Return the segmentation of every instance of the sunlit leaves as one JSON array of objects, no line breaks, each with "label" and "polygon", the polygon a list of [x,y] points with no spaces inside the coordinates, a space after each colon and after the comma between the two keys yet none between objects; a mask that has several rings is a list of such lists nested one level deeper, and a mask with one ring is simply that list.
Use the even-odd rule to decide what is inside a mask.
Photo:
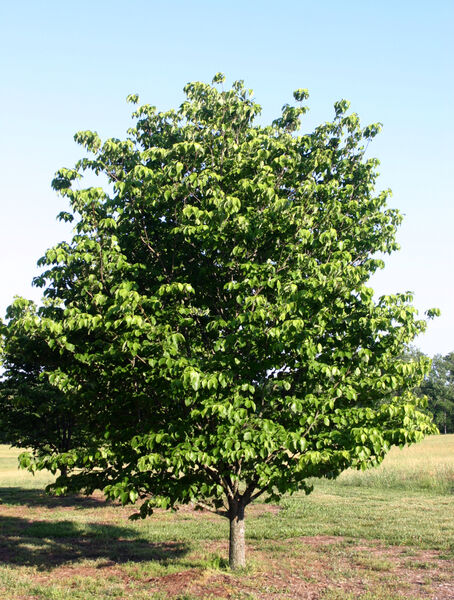
[{"label": "sunlit leaves", "polygon": [[[73,242],[52,247],[40,262],[47,269],[38,280],[54,308],[41,310],[39,324],[50,345],[71,359],[46,375],[59,390],[77,390],[82,414],[92,430],[91,443],[73,452],[77,473],[71,480],[74,489],[102,487],[107,495],[127,503],[146,497],[142,517],[156,507],[200,499],[219,507],[223,496],[246,502],[264,491],[271,500],[298,489],[310,490],[305,481],[314,476],[334,477],[349,466],[362,468],[379,463],[391,445],[409,443],[432,430],[429,419],[418,408],[422,402],[407,391],[423,377],[428,365],[422,361],[410,363],[399,360],[403,346],[424,330],[425,322],[418,319],[408,294],[389,295],[375,300],[367,281],[384,263],[376,255],[396,250],[395,232],[402,216],[386,206],[389,192],[374,193],[377,161],[364,158],[365,143],[379,131],[378,123],[364,128],[345,100],[335,103],[333,121],[322,124],[311,134],[299,135],[308,90],[295,90],[296,106],[284,104],[281,115],[269,126],[254,124],[261,109],[241,80],[224,90],[224,75],[217,73],[212,85],[196,82],[185,85],[186,98],[179,109],[160,112],[150,105],[137,106],[128,139],[101,141],[95,132],[79,132],[75,140],[93,154],[71,170],[59,170],[53,186],[69,199],[72,211],[61,218],[77,221]],[[108,188],[72,186],[86,171],[105,176]],[[127,99],[138,104],[137,95]]]}]

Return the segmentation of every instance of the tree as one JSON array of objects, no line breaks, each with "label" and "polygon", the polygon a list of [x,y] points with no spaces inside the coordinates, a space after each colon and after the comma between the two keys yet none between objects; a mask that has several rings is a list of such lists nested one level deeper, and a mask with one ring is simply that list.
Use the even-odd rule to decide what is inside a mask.
[{"label": "tree", "polygon": [[444,356],[438,354],[434,356],[430,372],[421,385],[421,392],[428,396],[428,407],[434,418],[436,424],[443,433],[454,433],[454,351]]},{"label": "tree", "polygon": [[434,422],[444,434],[454,432],[454,353],[450,353],[444,356],[437,354],[430,360],[422,351],[413,346],[408,346],[405,350],[402,358],[409,362],[417,360],[426,360],[430,365],[430,369],[419,386],[414,389],[414,393],[420,397],[427,396],[427,403],[426,412],[432,416]]},{"label": "tree", "polygon": [[[45,340],[41,338],[38,331],[23,327],[23,323],[31,317],[36,316],[36,307],[33,302],[18,298],[7,310],[8,324],[0,326],[0,330],[2,342],[1,363],[4,369],[0,382],[0,428],[2,432],[2,440],[17,447],[32,448],[35,463],[39,463],[41,457],[53,452],[60,453],[70,450],[74,445],[81,443],[82,435],[81,428],[76,416],[77,411],[74,400],[52,385],[42,375],[45,368],[50,369],[56,368],[62,361],[62,357],[58,351],[50,349]],[[63,463],[60,467],[62,477],[67,476],[67,467]],[[24,467],[29,464],[28,457],[24,455]]]},{"label": "tree", "polygon": [[[335,103],[335,118],[307,135],[297,135],[307,93],[304,89],[295,91],[296,106],[284,105],[281,116],[268,126],[254,123],[261,110],[241,81],[225,92],[202,82],[185,86],[186,99],[178,110],[160,112],[148,105],[138,107],[127,140],[109,139],[103,143],[95,132],[85,131],[74,137],[90,153],[72,169],[60,169],[52,186],[70,201],[70,212],[61,212],[60,219],[75,220],[74,239],[50,249],[40,262],[47,269],[38,280],[53,308],[23,322],[25,327],[38,328],[50,347],[72,357],[48,372],[49,382],[65,393],[77,394],[81,414],[90,425],[90,444],[68,452],[50,454],[41,466],[69,465],[74,470],[65,487],[90,492],[97,488],[125,503],[141,500],[140,515],[145,518],[156,507],[172,508],[191,501],[227,516],[230,522],[230,564],[233,569],[245,565],[244,516],[247,505],[261,495],[269,502],[300,489],[310,492],[309,477],[335,477],[347,467],[365,468],[380,463],[392,444],[412,443],[434,430],[429,418],[419,408],[422,402],[410,391],[426,373],[427,363],[397,360],[404,345],[425,329],[425,321],[418,319],[410,293],[384,296],[375,301],[367,280],[383,263],[378,254],[396,251],[395,232],[401,218],[396,210],[386,208],[387,191],[374,195],[377,160],[365,158],[365,144],[379,132],[378,124],[361,128],[357,115],[348,113],[347,101]],[[106,178],[108,186],[82,188],[77,184],[85,170]],[[212,83],[221,84],[224,76],[217,74]]]}]

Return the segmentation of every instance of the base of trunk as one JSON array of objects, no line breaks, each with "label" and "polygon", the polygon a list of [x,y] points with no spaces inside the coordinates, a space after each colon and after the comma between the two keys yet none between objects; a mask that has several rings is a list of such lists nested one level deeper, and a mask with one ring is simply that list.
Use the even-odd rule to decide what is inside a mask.
[{"label": "base of trunk", "polygon": [[245,532],[244,511],[244,507],[239,503],[230,507],[230,513],[229,517],[230,523],[229,554],[229,565],[232,570],[240,569],[246,567],[245,554]]}]

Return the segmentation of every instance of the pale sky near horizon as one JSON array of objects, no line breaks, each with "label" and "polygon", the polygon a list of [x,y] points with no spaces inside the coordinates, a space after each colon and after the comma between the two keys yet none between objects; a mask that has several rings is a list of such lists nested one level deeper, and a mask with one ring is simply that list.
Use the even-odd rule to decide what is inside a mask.
[{"label": "pale sky near horizon", "polygon": [[3,174],[0,191],[0,265],[2,281],[0,288],[0,318],[16,293],[39,301],[40,291],[31,287],[31,279],[39,272],[35,262],[52,244],[70,237],[70,228],[57,222],[55,217],[66,205],[49,187],[55,171],[62,166],[71,167],[82,153],[71,137],[77,130],[94,129],[103,137],[124,137],[130,124],[131,107],[125,104],[126,94],[139,93],[142,101],[166,110],[181,104],[184,83],[195,80],[210,81],[217,71],[225,72],[228,83],[243,78],[263,108],[261,120],[267,123],[278,115],[283,104],[292,101],[292,90],[308,87],[310,112],[303,121],[303,132],[332,117],[334,101],[347,97],[364,124],[379,121],[385,126],[367,152],[381,161],[378,189],[391,188],[394,194],[389,204],[406,215],[398,235],[401,251],[385,259],[386,267],[371,283],[378,294],[413,290],[416,306],[420,311],[439,306],[443,316],[429,323],[428,331],[414,343],[429,355],[454,351],[454,213],[453,190],[454,4],[451,0],[383,2],[288,0],[284,3],[259,0],[202,1],[82,0],[75,3],[25,1],[0,4],[0,57],[2,92],[0,96],[0,156]]}]

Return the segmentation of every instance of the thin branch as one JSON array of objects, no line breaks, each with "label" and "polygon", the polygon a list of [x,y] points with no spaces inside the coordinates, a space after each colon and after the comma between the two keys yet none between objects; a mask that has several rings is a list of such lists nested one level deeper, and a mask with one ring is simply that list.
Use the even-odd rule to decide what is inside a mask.
[{"label": "thin branch", "polygon": [[212,513],[224,517],[228,518],[228,513],[227,509],[221,510],[214,508],[207,504],[202,501],[197,501],[195,505],[196,508],[199,507]]}]

